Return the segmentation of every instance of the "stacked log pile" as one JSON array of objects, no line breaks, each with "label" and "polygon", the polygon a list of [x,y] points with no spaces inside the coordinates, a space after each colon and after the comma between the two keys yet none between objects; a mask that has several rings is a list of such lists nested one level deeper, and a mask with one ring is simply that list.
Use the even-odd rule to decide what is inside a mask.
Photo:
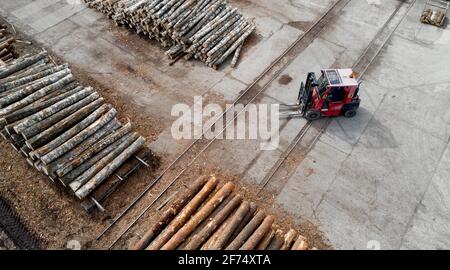
[{"label": "stacked log pile", "polygon": [[15,37],[8,32],[8,28],[6,25],[0,24],[0,66],[10,62],[16,58],[16,54],[14,50],[13,44],[15,41]]},{"label": "stacked log pile", "polygon": [[440,27],[441,26],[444,24],[446,16],[445,12],[440,10],[436,10],[429,8],[430,9],[426,9],[422,14],[420,19],[422,23],[429,24]]},{"label": "stacked log pile", "polygon": [[210,177],[202,177],[195,181],[192,186],[176,199],[152,226],[148,230],[138,243],[133,246],[133,250],[173,250],[177,249],[188,250],[308,250],[307,240],[295,230],[291,230],[285,234],[280,230],[275,221],[275,216],[267,215],[254,204],[244,200],[242,196],[234,192],[235,187],[233,183],[229,182],[220,187],[218,181],[214,176]]},{"label": "stacked log pile", "polygon": [[46,175],[55,182],[60,182],[81,201],[88,196],[131,157],[144,147],[145,139],[133,131],[130,123],[122,124],[116,117],[118,111],[109,104],[91,87],[86,87],[78,83],[67,64],[57,65],[49,61],[49,57],[46,51],[31,55],[26,55],[11,62],[0,68],[0,123],[1,135],[10,142],[12,146],[24,156],[30,165]]},{"label": "stacked log pile", "polygon": [[88,6],[105,13],[119,25],[126,25],[135,29],[137,33],[146,35],[150,38],[159,41],[163,47],[170,48],[165,52],[170,58],[176,60],[184,56],[186,60],[194,57],[216,69],[232,56],[232,67],[236,65],[245,40],[250,36],[255,29],[255,25],[235,8],[231,7],[226,0],[84,0]]}]

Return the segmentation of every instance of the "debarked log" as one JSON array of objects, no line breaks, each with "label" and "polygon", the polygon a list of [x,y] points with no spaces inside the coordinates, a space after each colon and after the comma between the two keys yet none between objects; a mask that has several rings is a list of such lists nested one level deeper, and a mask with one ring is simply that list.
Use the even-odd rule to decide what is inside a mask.
[{"label": "debarked log", "polygon": [[238,227],[239,225],[250,210],[250,203],[249,203],[245,201],[240,206],[236,212],[232,217],[230,222],[227,225],[220,236],[218,236],[217,240],[211,244],[208,248],[208,249],[213,250],[219,250],[223,249],[230,239],[232,235]]},{"label": "debarked log", "polygon": [[299,235],[296,241],[293,245],[291,249],[292,250],[307,250],[308,248],[308,246],[307,241],[305,237],[301,235]]},{"label": "debarked log", "polygon": [[195,196],[183,209],[169,225],[147,248],[147,250],[157,250],[164,246],[179,229],[188,221],[198,208],[206,199],[212,192],[217,185],[219,181],[213,175],[199,192]]},{"label": "debarked log", "polygon": [[206,225],[198,234],[194,235],[187,245],[183,249],[190,250],[195,250],[199,248],[210,236],[220,225],[221,223],[225,221],[228,216],[240,205],[242,201],[242,197],[239,195],[237,195],[222,209],[220,211],[213,219],[209,221]]},{"label": "debarked log", "polygon": [[273,216],[267,216],[262,223],[253,233],[249,238],[242,246],[239,250],[251,250],[255,249],[258,244],[271,229],[272,226],[275,220]]},{"label": "debarked log", "polygon": [[237,236],[228,246],[225,250],[237,250],[241,248],[242,246],[253,233],[253,232],[257,229],[264,219],[265,215],[262,211],[258,211],[256,214]]},{"label": "debarked log", "polygon": [[292,246],[295,241],[298,234],[297,233],[294,229],[292,229],[285,235],[284,240],[284,242],[280,250],[290,250]]},{"label": "debarked log", "polygon": [[133,246],[133,250],[142,250],[146,248],[150,243],[173,219],[183,208],[204,186],[208,182],[208,177],[200,177],[193,183],[191,187],[187,190],[176,200],[172,204],[161,216],[157,222],[146,232],[140,241]]},{"label": "debarked log", "polygon": [[235,186],[233,183],[229,182],[218,191],[214,195],[185,225],[160,249],[165,250],[173,250],[177,248],[181,243],[185,241],[188,236],[194,231],[196,227],[212,213],[229,194],[234,190]]}]

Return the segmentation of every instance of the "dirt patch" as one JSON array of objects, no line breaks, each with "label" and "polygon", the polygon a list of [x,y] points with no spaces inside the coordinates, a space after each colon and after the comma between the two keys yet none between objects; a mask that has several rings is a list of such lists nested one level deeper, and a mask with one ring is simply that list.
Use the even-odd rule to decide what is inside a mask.
[{"label": "dirt patch", "polygon": [[279,78],[278,83],[282,85],[288,85],[293,80],[292,77],[286,74],[283,75]]},{"label": "dirt patch", "polygon": [[263,40],[262,36],[254,32],[247,38],[243,46],[241,53],[241,59],[244,59],[248,54],[250,50],[254,47],[260,42]]},{"label": "dirt patch", "polygon": [[76,234],[81,242],[88,242],[92,237],[92,232],[97,230],[101,223],[99,223],[99,217],[92,217],[85,214],[81,209],[74,206],[78,203],[75,199],[68,196],[42,175],[38,173],[35,169],[29,166],[19,153],[15,152],[8,143],[2,140],[0,143],[0,149],[2,149],[2,155],[0,159],[0,189],[4,198],[11,202],[11,206],[16,213],[35,231],[39,238],[43,240],[42,248],[55,249],[61,249],[65,248],[66,244]]},{"label": "dirt patch", "polygon": [[[98,91],[105,100],[116,108],[118,112],[118,117],[121,122],[125,122],[130,121],[136,131],[146,138],[147,143],[154,141],[163,130],[162,124],[158,121],[144,113],[144,110],[135,104],[134,101],[130,100],[127,96],[117,92],[95,80],[81,69],[75,65],[71,64],[70,67],[73,73],[79,82],[87,86],[91,86]],[[132,72],[136,72],[134,68]],[[124,68],[127,66],[131,69],[127,64]]]},{"label": "dirt patch", "polygon": [[311,28],[314,24],[314,22],[306,21],[295,21],[293,22],[289,22],[288,25],[295,28],[300,30],[302,31],[306,31]]}]

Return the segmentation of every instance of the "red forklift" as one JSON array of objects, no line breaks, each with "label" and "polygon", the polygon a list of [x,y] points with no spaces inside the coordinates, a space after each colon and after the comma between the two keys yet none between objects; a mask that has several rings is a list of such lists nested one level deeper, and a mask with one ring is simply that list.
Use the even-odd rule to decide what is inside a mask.
[{"label": "red forklift", "polygon": [[323,117],[330,117],[343,116],[350,118],[355,116],[360,105],[359,90],[361,84],[357,79],[357,74],[351,69],[326,69],[321,71],[321,75],[318,80],[314,72],[308,73],[306,83],[302,82],[299,92],[297,104],[291,105],[282,105],[281,110],[285,111],[289,110],[293,112],[281,114],[281,118],[290,118],[303,117],[310,121],[314,121]]}]

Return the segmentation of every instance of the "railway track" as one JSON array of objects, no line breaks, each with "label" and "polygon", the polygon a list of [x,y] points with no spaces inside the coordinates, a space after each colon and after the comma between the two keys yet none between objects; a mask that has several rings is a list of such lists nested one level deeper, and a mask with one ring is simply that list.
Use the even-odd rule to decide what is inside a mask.
[{"label": "railway track", "polygon": [[[234,119],[226,123],[223,128],[216,137],[208,142],[195,156],[191,161],[187,163],[184,167],[152,201],[120,232],[118,236],[109,247],[111,249],[138,221],[170,188],[190,167],[214,142],[218,136],[224,132],[227,126],[231,124],[246,109],[247,105],[251,103],[261,94],[265,91],[268,87],[299,54],[309,46],[312,42],[335,17],[351,0],[336,1],[325,14],[307,31],[301,36],[282,54],[235,100],[233,104],[245,104],[244,109],[237,114]],[[414,1],[404,9],[404,3],[401,3],[358,60],[354,66],[360,73],[362,77],[365,72],[395,31],[415,1]],[[314,137],[308,152],[317,141],[330,124],[331,120],[327,119],[320,122],[320,128],[310,129],[314,125],[319,125],[314,123],[308,123],[299,133],[291,144],[272,168],[260,185],[258,193],[262,191],[276,175],[290,155],[306,135]],[[143,192],[121,213],[105,229],[97,238],[98,241],[112,228],[146,195],[148,191],[191,150],[206,142],[202,139],[197,139],[184,150],[182,154],[175,159],[157,178],[153,180]],[[224,118],[228,111],[225,111],[222,115],[218,117],[210,127],[214,126],[220,118]],[[399,17],[400,11],[405,9],[407,11],[403,14]]]},{"label": "railway track", "polygon": [[[400,3],[390,17],[379,31],[363,53],[357,60],[353,66],[353,70],[359,74],[359,79],[361,80],[368,69],[372,64],[398,27],[416,1],[414,0],[409,5],[405,5],[405,3]],[[278,171],[283,171],[285,162],[289,158],[290,154],[299,148],[299,144],[306,135],[308,135],[314,139],[312,141],[306,150],[307,153],[315,144],[331,123],[333,119],[322,119],[323,123],[314,122],[316,123],[308,122],[296,137],[279,159],[274,165],[261,183],[258,189],[258,194],[262,192],[276,176]],[[315,123],[316,125],[316,129],[311,129]]]},{"label": "railway track", "polygon": [[[172,169],[194,148],[199,148],[200,143],[207,143],[195,156],[191,161],[184,165],[184,169],[179,172],[169,183],[138,215],[119,235],[119,236],[112,244],[110,248],[115,245],[118,241],[167,191],[189,168],[216,140],[218,136],[224,132],[227,126],[231,124],[240,114],[246,110],[247,106],[251,103],[261,94],[265,91],[268,87],[298,55],[312,43],[312,42],[333,19],[351,0],[338,0],[303,34],[269,66],[255,79],[255,81],[246,88],[241,95],[236,98],[232,104],[243,104],[244,108],[238,112],[234,119],[224,123],[224,127],[214,139],[208,141],[201,139],[196,139],[171,163],[163,170],[161,174],[149,183],[149,184],[102,232],[95,238],[99,240],[125,216],[153,187],[157,183]],[[225,118],[230,109],[227,109],[223,114],[216,118],[207,130],[211,129],[220,120]]]}]

